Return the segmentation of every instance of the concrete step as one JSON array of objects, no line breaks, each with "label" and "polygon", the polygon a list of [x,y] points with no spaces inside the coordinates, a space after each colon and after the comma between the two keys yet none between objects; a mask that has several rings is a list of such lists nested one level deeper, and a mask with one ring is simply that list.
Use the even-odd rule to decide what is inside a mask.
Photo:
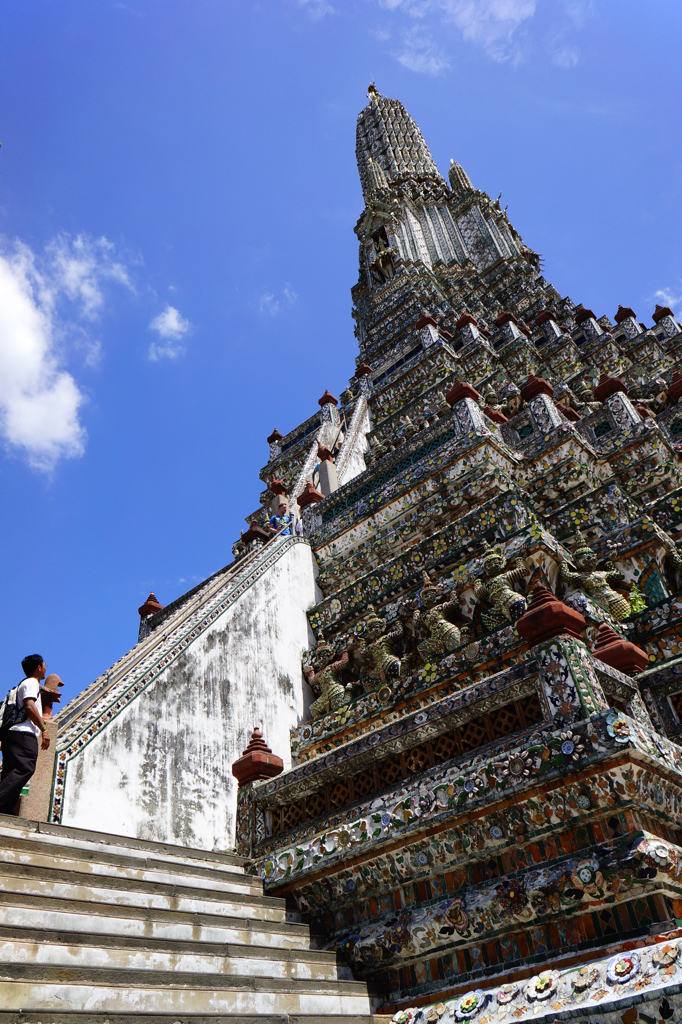
[{"label": "concrete step", "polygon": [[143,972],[86,968],[67,969],[40,965],[0,964],[3,1009],[17,1011],[29,1006],[32,1010],[74,1009],[97,1012],[182,1013],[191,1008],[191,1013],[235,1014],[370,1014],[369,1001],[365,983],[348,981],[320,981],[262,978],[236,978],[229,975],[210,975],[151,972],[148,978]]},{"label": "concrete step", "polygon": [[246,874],[239,868],[206,867],[199,864],[189,864],[148,856],[144,850],[135,855],[111,852],[99,847],[81,849],[42,841],[41,835],[28,839],[0,829],[0,858],[4,863],[31,864],[40,867],[69,871],[78,871],[94,875],[114,875],[118,877],[172,884],[178,883],[203,888],[208,880],[212,889],[227,892],[240,892],[256,895],[263,895],[263,882],[255,876]]},{"label": "concrete step", "polygon": [[0,834],[19,834],[27,838],[39,837],[41,841],[45,841],[75,849],[93,849],[98,848],[131,855],[145,853],[183,864],[202,864],[209,867],[224,867],[243,872],[244,860],[231,852],[207,851],[128,837],[19,818],[0,814]]},{"label": "concrete step", "polygon": [[128,1012],[121,1014],[109,1012],[100,1013],[89,1011],[82,1012],[74,1011],[51,1010],[46,1023],[44,1011],[33,1011],[24,1009],[19,1013],[12,1011],[5,1012],[0,1009],[0,1024],[390,1024],[392,1017],[388,1015],[375,1015],[355,1014],[341,1015],[335,1014],[291,1015],[287,1019],[280,1013],[258,1015],[254,1014],[217,1014],[159,1013],[140,1014]]},{"label": "concrete step", "polygon": [[118,935],[188,941],[268,945],[274,948],[309,949],[309,930],[307,925],[294,923],[263,921],[252,922],[247,919],[155,908],[140,912],[139,908],[91,903],[86,900],[68,900],[18,893],[0,893],[0,919],[7,927],[20,927],[43,928],[71,933],[89,932],[95,934]]},{"label": "concrete step", "polygon": [[232,894],[212,893],[206,890],[195,890],[191,887],[149,883],[111,877],[83,876],[82,882],[76,873],[66,873],[57,877],[46,877],[43,871],[24,865],[13,865],[0,862],[0,893],[17,893],[66,900],[85,901],[94,905],[98,904],[133,907],[141,911],[152,909],[176,910],[194,913],[248,918],[253,921],[269,921],[281,923],[286,921],[285,901],[281,898]]},{"label": "concrete step", "polygon": [[178,941],[73,933],[46,929],[0,926],[0,963],[73,968],[87,967],[114,970],[151,972],[155,971],[206,974],[228,974],[238,977],[265,977],[302,980],[337,980],[336,953],[314,950],[294,950],[265,946]]},{"label": "concrete step", "polygon": [[243,862],[233,854],[200,851],[0,816],[0,1024],[251,1024],[387,1024],[372,1020],[366,984],[338,979],[335,954],[310,949],[309,929],[287,912],[283,899],[264,896],[261,879],[245,874]]},{"label": "concrete step", "polygon": [[0,853],[0,876],[28,882],[32,879],[53,881],[78,886],[124,892],[186,897],[200,901],[218,902],[248,909],[249,914],[254,906],[274,910],[281,910],[286,902],[279,897],[265,896],[260,886],[253,891],[225,887],[218,879],[214,886],[209,877],[188,880],[184,875],[168,874],[163,881],[155,871],[141,873],[144,877],[136,877],[136,872],[130,870],[119,872],[112,865],[101,871],[81,870],[82,865],[77,861],[68,866],[60,858],[39,857],[36,861],[25,854],[20,861],[15,860],[14,851],[2,849]]}]

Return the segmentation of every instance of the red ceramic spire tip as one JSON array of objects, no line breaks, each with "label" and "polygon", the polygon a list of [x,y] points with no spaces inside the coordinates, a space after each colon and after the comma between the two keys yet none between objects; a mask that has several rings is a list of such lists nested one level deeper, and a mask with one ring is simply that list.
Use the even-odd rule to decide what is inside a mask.
[{"label": "red ceramic spire tip", "polygon": [[554,391],[552,385],[544,378],[536,376],[530,372],[526,384],[522,387],[520,392],[523,399],[527,401],[540,394],[545,394],[552,398]]},{"label": "red ceramic spire tip", "polygon": [[627,395],[627,389],[624,383],[620,378],[611,376],[604,371],[601,371],[598,384],[593,389],[593,393],[596,399],[602,402],[615,393],[621,392]]},{"label": "red ceramic spire tip", "polygon": [[149,596],[142,606],[138,607],[138,612],[141,617],[145,618],[163,609],[164,606],[159,603],[155,596],[154,592],[150,592]]},{"label": "red ceramic spire tip", "polygon": [[532,646],[565,634],[579,640],[585,625],[585,619],[579,612],[558,600],[549,588],[538,581],[534,585],[527,611],[516,622],[517,632]]},{"label": "red ceramic spire tip", "polygon": [[600,622],[597,639],[592,653],[597,659],[626,674],[633,674],[643,671],[649,663],[648,657],[645,651],[620,636],[605,622]]},{"label": "red ceramic spire tip", "polygon": [[297,502],[300,508],[303,508],[312,503],[317,503],[325,499],[323,495],[315,489],[314,485],[309,481],[307,481],[303,491],[297,498]]},{"label": "red ceramic spire tip", "polygon": [[468,383],[461,381],[456,381],[453,386],[446,395],[447,402],[452,406],[456,403],[467,397],[472,398],[475,402],[481,397],[473,386]]},{"label": "red ceramic spire tip", "polygon": [[260,730],[256,727],[253,731],[250,741],[242,755],[232,766],[232,774],[237,778],[240,788],[248,783],[273,777],[281,773],[283,769],[283,763],[282,759],[274,755],[263,739]]}]

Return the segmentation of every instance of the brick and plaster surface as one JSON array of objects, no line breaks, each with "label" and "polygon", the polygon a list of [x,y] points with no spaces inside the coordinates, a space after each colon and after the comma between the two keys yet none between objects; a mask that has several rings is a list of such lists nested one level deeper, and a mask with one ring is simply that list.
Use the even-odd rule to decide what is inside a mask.
[{"label": "brick and plaster surface", "polygon": [[[101,684],[105,690],[88,703],[88,690],[57,719],[63,722],[58,745],[58,777],[52,817],[64,824],[211,850],[233,848],[236,783],[230,767],[247,745],[254,726],[259,726],[273,748],[285,751],[285,765],[290,765],[289,730],[305,716],[307,698],[300,672],[300,655],[312,637],[305,613],[316,601],[315,566],[309,545],[292,538],[270,543],[244,571],[233,601],[229,582],[215,592],[220,580],[199,596],[188,620],[184,604],[128,655],[140,650],[145,655],[140,667],[127,669],[126,661]],[[218,614],[211,610],[218,599]]]}]

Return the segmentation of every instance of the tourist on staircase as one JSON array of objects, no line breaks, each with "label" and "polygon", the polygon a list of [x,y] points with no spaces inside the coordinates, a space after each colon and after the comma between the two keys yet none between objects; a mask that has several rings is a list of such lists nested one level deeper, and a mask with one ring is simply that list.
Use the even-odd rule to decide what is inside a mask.
[{"label": "tourist on staircase", "polygon": [[15,707],[9,724],[2,731],[2,770],[0,780],[0,814],[13,814],[22,789],[34,774],[38,755],[38,737],[42,733],[42,749],[48,749],[50,740],[45,734],[46,724],[43,718],[40,685],[46,674],[46,666],[42,656],[36,654],[27,656],[21,663],[26,677],[17,687]]},{"label": "tourist on staircase", "polygon": [[270,532],[279,534],[279,536],[291,536],[292,532],[291,528],[293,520],[292,516],[287,514],[287,505],[281,502],[278,507],[278,511],[276,515],[271,516],[269,521],[270,525]]}]

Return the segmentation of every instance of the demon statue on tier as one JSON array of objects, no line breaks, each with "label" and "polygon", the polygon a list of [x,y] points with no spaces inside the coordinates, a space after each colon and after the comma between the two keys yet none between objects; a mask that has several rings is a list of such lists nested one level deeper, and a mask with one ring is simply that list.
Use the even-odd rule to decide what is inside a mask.
[{"label": "demon statue on tier", "polygon": [[357,124],[357,160],[365,205],[356,227],[360,272],[353,290],[357,366],[339,400],[326,390],[315,412],[287,434],[271,433],[260,510],[236,554],[248,558],[278,504],[288,503],[291,535],[268,543],[310,544],[319,568],[319,601],[308,613],[312,643],[302,662],[311,690],[310,716],[291,732],[292,769],[240,788],[238,849],[273,894],[285,896],[313,926],[320,947],[337,950],[354,976],[368,980],[377,1011],[410,1021],[512,1024],[531,1018],[635,1024],[682,1018],[682,547],[682,331],[671,309],[657,305],[649,324],[623,305],[612,318],[562,296],[544,276],[539,255],[526,245],[499,202],[476,188],[458,162],[443,179],[415,122],[400,103],[371,88]]}]

